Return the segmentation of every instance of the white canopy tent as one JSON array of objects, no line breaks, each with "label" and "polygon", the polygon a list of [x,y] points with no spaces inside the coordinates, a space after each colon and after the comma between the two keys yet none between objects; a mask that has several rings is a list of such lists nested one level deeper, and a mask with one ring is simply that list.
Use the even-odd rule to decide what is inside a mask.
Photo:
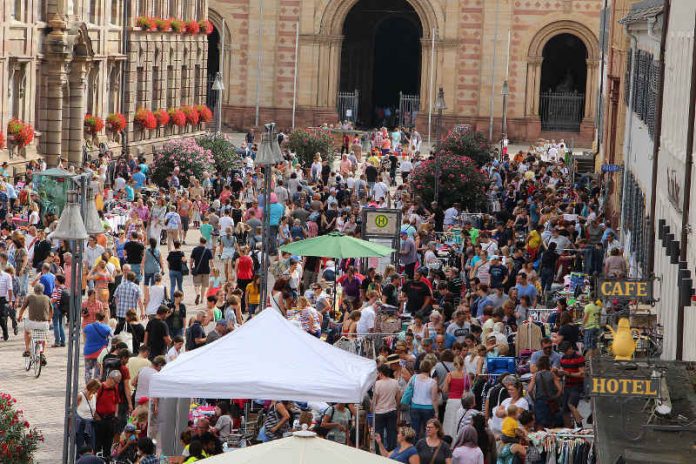
[{"label": "white canopy tent", "polygon": [[291,323],[275,310],[267,309],[235,331],[210,344],[181,355],[152,377],[149,392],[151,398],[247,398],[269,400],[282,400],[306,402],[313,401],[360,403],[376,379],[376,362],[334,347],[308,334]]},{"label": "white canopy tent", "polygon": [[396,462],[381,456],[353,448],[327,440],[319,438],[312,432],[302,431],[295,433],[290,437],[233,451],[201,460],[200,464],[266,464],[271,463],[298,464],[324,464],[328,462],[335,464],[387,464]]}]

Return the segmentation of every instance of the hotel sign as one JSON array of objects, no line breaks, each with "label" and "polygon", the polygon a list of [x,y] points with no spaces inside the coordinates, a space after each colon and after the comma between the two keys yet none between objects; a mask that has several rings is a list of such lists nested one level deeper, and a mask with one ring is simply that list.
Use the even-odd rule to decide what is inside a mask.
[{"label": "hotel sign", "polygon": [[591,395],[598,396],[638,397],[643,397],[650,398],[658,396],[659,384],[659,379],[655,378],[612,378],[594,377],[592,381]]},{"label": "hotel sign", "polygon": [[652,298],[652,282],[648,280],[600,280],[598,286],[598,297],[602,299],[622,298],[629,299],[648,300]]}]

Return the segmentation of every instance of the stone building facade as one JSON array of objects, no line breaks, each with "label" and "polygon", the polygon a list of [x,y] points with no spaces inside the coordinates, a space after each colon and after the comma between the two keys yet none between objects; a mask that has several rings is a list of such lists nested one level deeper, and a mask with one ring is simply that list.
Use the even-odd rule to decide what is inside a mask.
[{"label": "stone building facade", "polygon": [[[142,107],[154,110],[206,103],[206,84],[207,38],[205,34],[145,31],[136,26],[136,17],[143,16],[199,21],[207,18],[207,0],[7,0],[0,5],[0,93],[0,128],[5,135],[9,119],[18,118],[35,127],[35,139],[28,147],[19,150],[10,143],[0,153],[0,160],[8,159],[20,170],[27,159],[43,156],[49,165],[55,165],[61,157],[71,163],[80,163],[86,151],[96,152],[100,143],[115,152],[149,153],[170,137],[183,133],[196,134],[203,127],[165,128],[148,131],[139,129],[132,123],[136,110]],[[84,116],[91,113],[104,119],[111,113],[123,113],[129,126],[123,135],[113,135],[102,131],[93,138],[84,131]]]},{"label": "stone building facade", "polygon": [[[310,126],[338,120],[338,92],[360,91],[355,110],[342,115],[370,127],[376,124],[386,106],[392,114],[400,107],[399,91],[420,97],[420,107],[414,119],[422,134],[433,128],[435,116],[429,116],[439,88],[443,88],[447,107],[442,114],[444,126],[467,123],[487,133],[493,115],[493,138],[500,138],[503,107],[501,91],[509,69],[508,133],[513,140],[535,140],[538,136],[576,138],[577,144],[593,142],[601,55],[598,30],[603,0],[275,0],[209,0],[209,15],[216,28],[214,48],[220,52],[219,66],[225,78],[224,123],[236,128],[244,128],[273,119],[283,127],[291,126],[294,110],[296,126]],[[402,89],[393,84],[384,80],[403,82]],[[409,51],[411,59],[402,59],[404,50]],[[568,123],[554,126],[553,120]]]}]

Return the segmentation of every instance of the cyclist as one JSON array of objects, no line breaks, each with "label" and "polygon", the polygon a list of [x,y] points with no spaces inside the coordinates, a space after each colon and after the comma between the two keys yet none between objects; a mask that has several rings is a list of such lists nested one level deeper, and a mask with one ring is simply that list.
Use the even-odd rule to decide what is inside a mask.
[{"label": "cyclist", "polygon": [[[32,330],[48,330],[50,321],[52,320],[53,312],[49,297],[44,294],[44,288],[43,284],[39,283],[32,288],[34,293],[26,298],[20,310],[18,319],[22,320],[25,310],[28,310],[27,318],[24,321],[24,332],[25,350],[23,356],[26,357],[30,356],[30,342]],[[42,366],[46,364],[46,359],[42,352],[41,357]]]}]

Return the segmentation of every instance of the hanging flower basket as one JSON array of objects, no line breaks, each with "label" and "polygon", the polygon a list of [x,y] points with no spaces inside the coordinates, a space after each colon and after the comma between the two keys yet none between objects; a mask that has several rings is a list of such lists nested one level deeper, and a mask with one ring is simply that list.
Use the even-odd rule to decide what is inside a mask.
[{"label": "hanging flower basket", "polygon": [[164,127],[168,125],[170,120],[170,117],[167,111],[163,109],[159,109],[154,112],[154,115],[157,121],[158,127]]},{"label": "hanging flower basket", "polygon": [[141,28],[144,31],[152,31],[156,30],[157,26],[154,18],[146,16],[141,16],[136,19],[136,26]]},{"label": "hanging flower basket", "polygon": [[186,29],[186,23],[183,21],[179,19],[171,19],[171,29],[176,33],[181,33],[185,31]]},{"label": "hanging flower basket", "polygon": [[212,121],[213,119],[213,113],[211,109],[204,105],[200,105],[196,106],[196,108],[197,112],[198,111],[201,122],[208,123]]},{"label": "hanging flower basket", "polygon": [[0,134],[0,149],[3,149],[5,146],[5,137],[3,133],[1,131]]},{"label": "hanging flower basket", "polygon": [[200,116],[196,108],[192,106],[185,106],[180,109],[186,116],[187,123],[193,126],[199,125]]},{"label": "hanging flower basket", "polygon": [[198,34],[200,31],[200,26],[198,22],[193,20],[190,20],[186,25],[186,31],[191,34]]},{"label": "hanging flower basket", "polygon": [[155,129],[157,126],[157,121],[152,111],[144,108],[139,108],[136,112],[134,120],[135,123],[140,126],[144,129],[151,130]]},{"label": "hanging flower basket", "polygon": [[124,115],[120,113],[113,113],[107,116],[106,123],[106,127],[107,131],[118,133],[124,130],[127,124],[126,119]]},{"label": "hanging flower basket", "polygon": [[34,137],[34,128],[29,124],[16,118],[12,118],[8,123],[7,132],[11,141],[20,148],[25,147],[30,144]]},{"label": "hanging flower basket", "polygon": [[162,18],[158,18],[154,20],[155,25],[158,31],[163,32],[169,32],[171,29],[171,21],[168,19]]},{"label": "hanging flower basket", "polygon": [[205,19],[198,22],[200,30],[199,33],[208,35],[212,34],[214,28],[213,27],[213,23],[206,19]]},{"label": "hanging flower basket", "polygon": [[181,127],[185,127],[187,122],[186,115],[182,110],[177,108],[167,110],[170,118],[170,125]]},{"label": "hanging flower basket", "polygon": [[99,133],[105,126],[104,122],[100,117],[88,114],[84,118],[84,126],[88,134],[95,135]]}]

